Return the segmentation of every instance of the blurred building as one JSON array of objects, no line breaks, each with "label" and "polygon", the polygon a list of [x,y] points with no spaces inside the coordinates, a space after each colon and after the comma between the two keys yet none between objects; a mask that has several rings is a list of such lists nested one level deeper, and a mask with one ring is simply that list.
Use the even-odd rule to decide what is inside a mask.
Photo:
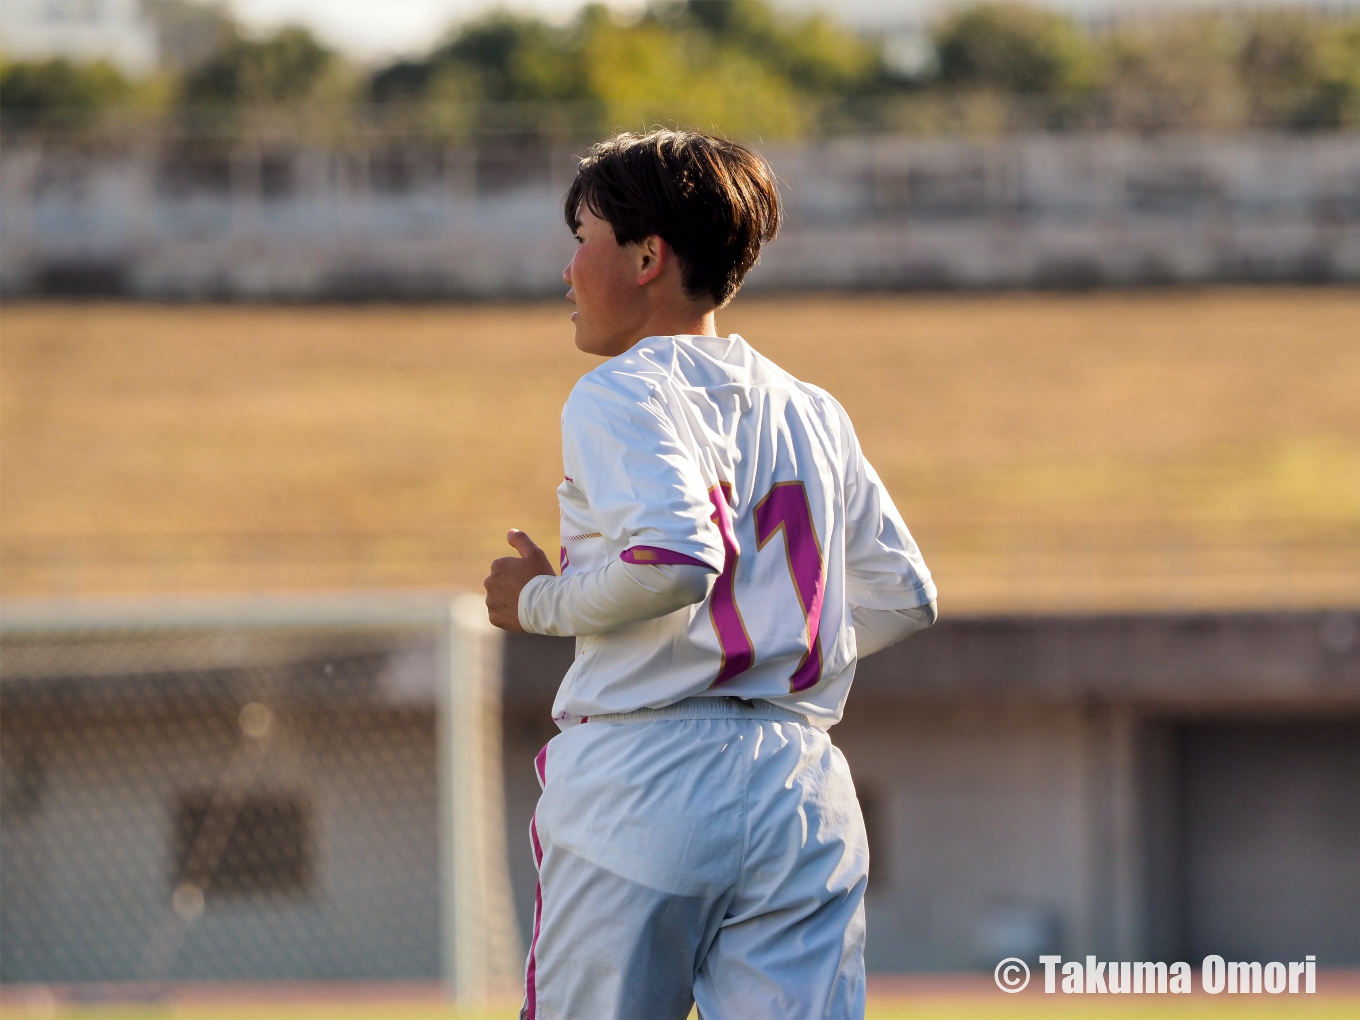
[{"label": "blurred building", "polygon": [[64,58],[77,62],[108,61],[130,74],[145,73],[158,63],[157,31],[154,24],[144,13],[142,0],[6,0],[0,17],[0,50],[10,59],[33,59]]},{"label": "blurred building", "polygon": [[[6,295],[99,293],[161,298],[313,299],[490,297],[556,294],[572,242],[561,221],[560,202],[584,146],[503,135],[469,147],[371,130],[349,135],[343,145],[301,141],[297,124],[263,126],[247,144],[225,135],[163,136],[111,133],[94,139],[15,133],[0,154],[0,287]],[[749,288],[913,288],[1128,285],[1238,281],[1360,281],[1360,134],[1148,134],[1097,132],[968,138],[848,137],[767,150],[786,188],[788,225],[750,276]]]}]

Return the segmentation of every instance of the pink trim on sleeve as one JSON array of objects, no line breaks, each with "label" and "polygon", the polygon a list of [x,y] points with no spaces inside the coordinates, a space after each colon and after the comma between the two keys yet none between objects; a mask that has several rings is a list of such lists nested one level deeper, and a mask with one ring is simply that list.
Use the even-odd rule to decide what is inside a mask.
[{"label": "pink trim on sleeve", "polygon": [[715,570],[710,565],[696,558],[668,549],[641,545],[628,548],[620,554],[620,559],[628,563],[647,565],[690,565],[702,567],[706,570]]}]

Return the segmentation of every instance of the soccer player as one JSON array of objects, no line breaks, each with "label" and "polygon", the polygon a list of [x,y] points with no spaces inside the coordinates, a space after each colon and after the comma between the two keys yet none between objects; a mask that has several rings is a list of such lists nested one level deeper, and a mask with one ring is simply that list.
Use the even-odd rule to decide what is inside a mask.
[{"label": "soccer player", "polygon": [[718,336],[714,312],[730,300],[781,221],[776,179],[763,158],[731,142],[691,132],[618,135],[590,150],[565,198],[565,215],[579,246],[565,273],[578,348],[608,359],[578,381],[562,413],[561,576],[526,533],[508,533],[517,555],[494,561],[486,583],[490,622],[506,630],[577,637],[577,655],[552,709],[561,732],[536,757],[542,792],[530,831],[540,877],[522,1016],[528,1020],[683,1020],[695,1001],[704,1020],[822,1020],[863,1016],[863,895],[869,862],[863,822],[846,762],[826,733],[841,717],[857,660],[934,622],[936,590],[908,529],[861,450],[847,414],[830,395],[786,373],[739,336]]}]

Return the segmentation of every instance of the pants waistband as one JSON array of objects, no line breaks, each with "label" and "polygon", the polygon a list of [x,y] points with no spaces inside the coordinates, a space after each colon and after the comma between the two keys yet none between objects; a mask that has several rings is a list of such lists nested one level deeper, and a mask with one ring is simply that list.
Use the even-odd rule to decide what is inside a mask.
[{"label": "pants waistband", "polygon": [[658,708],[644,708],[624,713],[611,713],[589,716],[589,722],[609,722],[618,723],[655,721],[665,719],[754,719],[768,721],[788,721],[808,725],[813,725],[807,716],[762,699],[748,700],[733,697],[713,696],[695,696]]}]

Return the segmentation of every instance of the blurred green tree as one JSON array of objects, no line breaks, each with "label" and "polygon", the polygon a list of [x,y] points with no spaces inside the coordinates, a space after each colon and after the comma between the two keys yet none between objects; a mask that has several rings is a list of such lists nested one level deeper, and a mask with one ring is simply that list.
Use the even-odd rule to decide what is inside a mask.
[{"label": "blurred green tree", "polygon": [[564,107],[553,111],[543,104],[577,103],[588,98],[581,43],[577,33],[531,18],[498,10],[460,27],[424,59],[399,61],[374,72],[367,82],[368,99],[386,111],[389,122],[404,121],[445,136],[460,136],[474,129],[539,133],[575,132],[587,127],[577,116],[566,116]]},{"label": "blurred green tree", "polygon": [[435,67],[459,64],[475,72],[482,97],[494,101],[536,101],[580,98],[584,92],[580,50],[568,34],[538,20],[501,13],[472,24],[435,52],[432,62]]},{"label": "blurred green tree", "polygon": [[[879,89],[886,78],[880,48],[833,22],[825,13],[817,12],[802,18],[781,17],[765,0],[728,0],[719,4],[706,0],[687,0],[680,10],[683,19],[721,43],[727,44],[766,65],[804,94],[850,94]],[[667,7],[654,8],[653,18],[663,20]]]},{"label": "blurred green tree", "polygon": [[669,30],[652,20],[628,27],[602,22],[590,32],[585,44],[587,75],[592,96],[601,104],[602,130],[640,130],[661,123],[744,137],[783,138],[797,136],[806,125],[807,112],[789,81],[742,49],[691,29]]},{"label": "blurred green tree", "polygon": [[587,114],[593,132],[667,122],[745,136],[788,137],[801,133],[811,121],[815,103],[827,97],[873,91],[885,76],[878,48],[839,27],[823,14],[800,17],[781,16],[766,0],[729,0],[721,2],[655,2],[636,18],[623,18],[601,4],[588,4],[568,26],[557,27],[532,18],[497,11],[462,27],[424,60],[397,62],[376,72],[369,81],[369,96],[380,105],[444,100],[500,103],[568,101]]},{"label": "blurred green tree", "polygon": [[1228,19],[1203,15],[1186,15],[1137,24],[1114,33],[1102,46],[1103,78],[1101,87],[1116,125],[1141,130],[1232,125],[1241,122],[1244,115],[1242,90],[1233,65],[1241,34]]},{"label": "blurred green tree", "polygon": [[939,24],[933,36],[937,53],[939,82],[950,89],[987,90],[1024,96],[1049,96],[1080,93],[1091,89],[1096,83],[1094,54],[1091,46],[1067,18],[1058,13],[1012,2],[978,4],[957,11]]},{"label": "blurred green tree", "polygon": [[566,25],[498,9],[458,26],[423,58],[401,60],[369,73],[348,63],[299,26],[252,38],[233,20],[227,0],[142,0],[159,29],[164,69],[132,82],[107,63],[80,65],[65,60],[0,62],[0,103],[7,126],[91,123],[115,106],[160,116],[171,106],[221,127],[280,124],[280,116],[300,108],[303,114],[284,121],[339,138],[357,125],[351,104],[367,99],[390,129],[450,138],[488,131],[575,136],[665,123],[766,140],[795,138],[819,129],[997,130],[1015,122],[1059,127],[1101,122],[1137,129],[1246,125],[1326,130],[1360,123],[1360,18],[1311,11],[1191,12],[1129,22],[1093,37],[1061,13],[1009,0],[993,0],[954,10],[934,27],[935,59],[910,81],[890,71],[881,41],[857,35],[821,12],[793,14],[765,0],[656,0],[626,13],[590,2]]},{"label": "blurred green tree", "polygon": [[191,107],[238,106],[265,106],[298,102],[308,98],[338,61],[336,54],[322,44],[304,27],[288,26],[263,39],[247,39],[237,33],[213,56],[184,75],[181,91],[181,103]]},{"label": "blurred green tree", "polygon": [[1360,21],[1339,25],[1319,20],[1298,12],[1276,11],[1257,14],[1237,55],[1237,66],[1254,124],[1305,128],[1341,126],[1353,115],[1355,102],[1360,93]]},{"label": "blurred green tree", "polygon": [[107,62],[79,64],[60,58],[42,61],[0,61],[0,109],[8,126],[79,127],[89,124],[104,111],[126,101],[133,93],[133,86],[124,75]]},{"label": "blurred green tree", "polygon": [[1360,126],[1360,15],[1334,28],[1324,41],[1322,64],[1324,68],[1324,92],[1335,105],[1337,123],[1351,127]]},{"label": "blurred green tree", "polygon": [[369,96],[378,103],[419,101],[430,98],[432,91],[443,91],[448,98],[480,99],[499,102],[564,100],[582,98],[584,81],[580,48],[567,32],[534,18],[495,11],[464,26],[423,60],[403,60],[376,71],[369,81]]}]

